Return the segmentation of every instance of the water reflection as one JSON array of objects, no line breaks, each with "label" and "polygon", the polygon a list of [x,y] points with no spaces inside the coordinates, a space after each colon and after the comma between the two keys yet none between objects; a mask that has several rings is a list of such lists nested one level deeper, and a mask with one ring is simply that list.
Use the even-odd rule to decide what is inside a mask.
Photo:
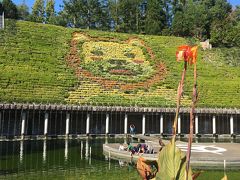
[{"label": "water reflection", "polygon": [[[0,142],[0,179],[45,179],[49,180],[56,179],[105,179],[130,179],[140,179],[134,166],[128,163],[121,161],[111,160],[111,154],[104,156],[102,149],[102,144],[105,143],[106,139],[90,139],[76,140],[67,139],[65,140],[49,140],[27,141]],[[128,139],[119,139],[111,138],[106,141],[109,143],[117,142],[121,144]]]},{"label": "water reflection", "polygon": [[[118,173],[119,166],[118,161],[107,159],[106,162],[102,149],[102,144],[106,142],[106,139],[90,139],[74,140],[69,139],[63,140],[42,140],[16,141],[0,142],[0,179],[63,179],[70,176],[72,177],[81,177],[93,179],[99,179],[100,176],[107,179],[107,174],[110,176],[115,176],[112,171],[116,171],[118,178],[121,173],[121,169]],[[123,139],[114,139],[107,139],[108,143],[117,142],[123,142]],[[128,174],[125,171],[124,174]]]},{"label": "water reflection", "polygon": [[65,139],[65,147],[64,156],[66,162],[68,159],[68,139]]},{"label": "water reflection", "polygon": [[23,148],[24,150],[23,143],[25,141],[20,141],[20,153],[19,154],[20,164],[22,164],[23,158]]},{"label": "water reflection", "polygon": [[47,141],[45,139],[43,142],[43,162],[45,165],[46,161],[46,155]]}]

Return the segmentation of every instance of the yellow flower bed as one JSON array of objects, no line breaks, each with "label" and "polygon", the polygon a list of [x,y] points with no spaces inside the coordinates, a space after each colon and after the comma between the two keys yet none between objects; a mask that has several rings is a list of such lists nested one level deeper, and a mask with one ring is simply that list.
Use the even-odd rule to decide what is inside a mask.
[{"label": "yellow flower bed", "polygon": [[[99,85],[95,83],[93,83],[89,81],[83,81],[76,91],[70,92],[70,96],[65,100],[73,104],[90,104],[95,102],[91,102],[91,98],[103,95],[108,97],[110,97],[104,101],[109,102],[111,102],[111,97],[118,96],[122,97],[132,102],[138,103],[142,103],[141,101],[142,97],[144,99],[150,98],[154,99],[154,97],[161,97],[167,101],[174,103],[176,102],[176,91],[172,89],[167,89],[166,87],[162,86],[158,86],[155,90],[151,90],[148,92],[146,92],[142,90],[137,91],[136,93],[128,94],[119,90],[120,89],[115,89],[107,90],[103,88]],[[182,100],[182,105],[185,106],[189,106],[191,103],[191,99],[190,99],[186,96],[184,96]]]},{"label": "yellow flower bed", "polygon": [[[133,46],[129,44],[125,44],[113,42],[95,42],[91,41],[89,42],[85,42],[82,47],[83,51],[82,53],[85,55],[85,60],[84,58],[85,63],[87,63],[93,61],[93,60],[91,57],[95,55],[91,52],[98,50],[103,52],[102,59],[103,60],[116,59],[121,59],[129,61],[138,60],[142,60],[145,62],[143,63],[149,64],[149,62],[144,59],[146,59],[141,48],[137,46]],[[127,53],[131,53],[135,55],[135,57],[133,58],[128,57],[125,55],[123,55]]]}]

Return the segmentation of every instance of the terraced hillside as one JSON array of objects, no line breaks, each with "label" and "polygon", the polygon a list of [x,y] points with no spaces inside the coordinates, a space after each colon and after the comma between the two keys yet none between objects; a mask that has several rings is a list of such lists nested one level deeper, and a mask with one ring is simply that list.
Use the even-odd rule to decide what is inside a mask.
[{"label": "terraced hillside", "polygon": [[[0,102],[25,102],[75,104],[102,105],[141,106],[175,106],[177,85],[180,78],[183,64],[176,62],[175,57],[176,46],[188,43],[182,38],[173,37],[134,35],[96,31],[90,31],[53,26],[20,21],[19,22],[7,21],[7,29],[0,31],[0,68],[1,72],[0,81]],[[198,60],[199,90],[199,99],[198,106],[203,107],[240,107],[239,103],[240,97],[240,79],[239,54],[237,49],[215,49],[210,51],[201,52]],[[193,69],[189,67],[187,74],[183,103],[184,106],[189,106],[191,100],[191,96]]]}]

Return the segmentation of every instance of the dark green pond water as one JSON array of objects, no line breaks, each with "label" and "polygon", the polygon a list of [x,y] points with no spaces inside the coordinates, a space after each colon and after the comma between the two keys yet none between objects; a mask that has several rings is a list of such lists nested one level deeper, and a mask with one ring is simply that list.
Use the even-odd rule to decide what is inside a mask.
[{"label": "dark green pond water", "polygon": [[[126,179],[131,180],[136,180],[141,179],[133,165],[127,164],[121,165],[121,162],[114,160],[109,161],[108,158],[103,155],[102,148],[102,144],[105,143],[105,139],[91,139],[87,140],[51,140],[45,141],[41,140],[35,141],[30,141],[0,142],[0,179],[16,179],[27,180],[29,179],[34,180],[38,179],[55,180],[62,180],[60,179],[73,180],[77,179],[84,180],[122,180]],[[201,180],[220,180],[223,175],[223,171],[204,171],[198,179]],[[230,180],[240,180],[240,171],[228,171],[227,173]],[[115,142],[124,142],[124,139],[115,139],[108,139],[108,143]]]}]

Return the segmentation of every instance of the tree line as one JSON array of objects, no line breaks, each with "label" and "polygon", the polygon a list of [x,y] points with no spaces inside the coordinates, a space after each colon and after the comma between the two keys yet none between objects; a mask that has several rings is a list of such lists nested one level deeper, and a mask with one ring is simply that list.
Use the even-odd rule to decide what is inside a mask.
[{"label": "tree line", "polygon": [[21,5],[16,6],[11,0],[2,0],[2,6],[7,18],[17,19],[43,23],[59,25],[67,27],[71,27],[102,30],[130,33],[158,35],[171,35],[183,37],[192,37],[201,40],[210,39],[214,46],[226,46],[224,47],[240,46],[240,7],[232,7],[227,0],[64,0],[60,11],[57,13],[55,9],[55,0],[35,0],[35,1],[30,13],[29,9],[24,0]]}]

